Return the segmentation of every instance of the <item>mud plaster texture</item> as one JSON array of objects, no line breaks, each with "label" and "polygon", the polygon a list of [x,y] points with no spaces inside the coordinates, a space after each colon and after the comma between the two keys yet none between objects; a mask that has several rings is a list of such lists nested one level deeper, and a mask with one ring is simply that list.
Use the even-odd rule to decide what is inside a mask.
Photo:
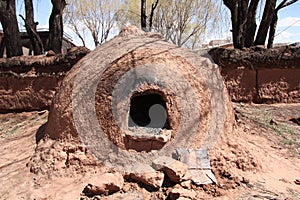
[{"label": "mud plaster texture", "polygon": [[71,49],[64,55],[59,54],[49,57],[45,55],[35,56],[24,56],[9,58],[0,58],[0,113],[31,111],[49,109],[55,92],[60,82],[63,78],[67,71],[71,69],[74,64],[90,51],[86,48],[82,47],[75,47]]},{"label": "mud plaster texture", "polygon": [[[149,164],[157,157],[161,155],[171,155],[176,148],[213,148],[220,134],[231,132],[234,119],[231,103],[217,65],[211,63],[209,59],[199,57],[196,52],[178,47],[163,40],[160,34],[152,33],[145,33],[135,28],[129,28],[122,31],[119,35],[87,55],[76,64],[68,73],[63,80],[59,89],[53,99],[48,120],[45,129],[45,137],[53,140],[68,141],[84,143],[88,150],[97,158],[105,164],[112,164],[121,170],[128,169],[137,162]],[[136,92],[148,92],[153,93],[160,93],[166,102],[167,112],[171,128],[171,140],[157,150],[137,152],[133,149],[128,149],[128,141],[125,136],[128,130],[128,118],[131,98]],[[141,143],[136,145],[145,145]]]},{"label": "mud plaster texture", "polygon": [[246,48],[242,50],[236,49],[226,49],[218,48],[210,50],[209,53],[214,61],[220,66],[221,73],[225,80],[226,86],[233,102],[243,102],[266,103],[300,103],[300,47],[288,46],[281,46],[268,49],[258,47]]}]

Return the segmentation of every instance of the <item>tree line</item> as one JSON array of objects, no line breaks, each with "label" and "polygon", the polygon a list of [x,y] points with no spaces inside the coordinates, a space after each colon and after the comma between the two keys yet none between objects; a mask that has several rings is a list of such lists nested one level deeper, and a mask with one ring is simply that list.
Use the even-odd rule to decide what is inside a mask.
[{"label": "tree line", "polygon": [[[182,46],[193,49],[200,46],[205,33],[219,31],[225,22],[226,25],[226,7],[231,14],[231,27],[233,43],[235,48],[239,48],[250,47],[256,45],[263,45],[267,42],[269,49],[273,44],[278,17],[278,12],[282,9],[293,4],[299,0],[283,0],[279,1],[273,0],[171,0],[72,0],[51,0],[52,6],[52,10],[49,20],[49,37],[44,47],[36,28],[38,23],[34,19],[33,0],[24,0],[25,10],[25,16],[19,15],[24,22],[26,30],[31,42],[34,54],[37,55],[42,54],[46,51],[53,50],[56,54],[61,52],[63,36],[63,24],[67,25],[80,39],[84,47],[86,44],[86,34],[90,34],[96,47],[107,41],[110,34],[116,31],[123,26],[129,24],[139,26],[145,31],[155,31],[159,32],[168,40],[179,46]],[[5,39],[7,57],[19,56],[23,54],[16,13],[16,0],[0,0],[0,21],[3,28]],[[263,14],[259,23],[257,19],[257,11],[259,7],[263,7]]]},{"label": "tree line", "polygon": [[190,48],[194,48],[199,45],[205,32],[210,32],[214,30],[219,30],[222,22],[224,7],[222,9],[221,0],[104,0],[100,1],[94,0],[69,0],[65,12],[65,17],[64,21],[74,32],[82,42],[82,45],[86,45],[85,35],[90,34],[96,47],[107,41],[109,34],[129,24],[140,27],[145,31],[154,31],[159,32],[168,40],[179,46],[184,46]]}]

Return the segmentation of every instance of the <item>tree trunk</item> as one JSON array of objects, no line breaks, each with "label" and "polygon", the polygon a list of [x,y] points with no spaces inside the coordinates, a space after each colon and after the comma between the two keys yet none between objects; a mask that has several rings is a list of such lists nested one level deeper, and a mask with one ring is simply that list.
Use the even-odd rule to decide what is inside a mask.
[{"label": "tree trunk", "polygon": [[20,36],[19,31],[18,24],[16,16],[15,1],[13,0],[5,0],[7,1],[0,0],[0,22],[1,22],[4,33],[5,42],[6,46],[6,56],[8,57],[19,56],[23,55],[22,49],[22,45]]},{"label": "tree trunk", "polygon": [[146,19],[147,21],[146,10],[146,0],[141,0],[141,26],[142,30],[147,31],[147,23]]},{"label": "tree trunk", "polygon": [[66,5],[66,1],[64,0],[51,0],[53,6],[49,21],[49,37],[48,41],[47,50],[52,50],[56,53],[61,53],[63,37],[63,21],[62,17],[63,11]]},{"label": "tree trunk", "polygon": [[299,0],[283,0],[275,10],[276,0],[266,0],[262,19],[258,30],[255,39],[256,27],[257,29],[256,20],[256,13],[258,5],[261,0],[223,0],[226,7],[228,7],[231,13],[232,31],[232,36],[234,47],[241,49],[244,47],[250,47],[254,45],[264,45],[268,34],[269,29],[269,34],[268,47],[271,47],[273,43],[276,26],[278,19],[278,10],[282,8],[291,5]]},{"label": "tree trunk", "polygon": [[149,21],[149,31],[151,32],[152,31],[153,21],[154,12],[158,4],[159,0],[156,0],[155,4],[152,4],[151,9],[151,11]]},{"label": "tree trunk", "polygon": [[245,45],[245,36],[246,32],[245,31],[247,19],[247,15],[248,7],[249,0],[239,0],[238,3],[238,25],[239,23],[238,32],[238,38],[239,48],[243,48]]},{"label": "tree trunk", "polygon": [[37,23],[34,22],[34,13],[32,0],[25,0],[25,7],[26,15],[25,26],[30,39],[31,43],[34,53],[34,55],[38,55],[43,54],[43,44],[38,34],[36,29]]},{"label": "tree trunk", "polygon": [[228,7],[231,13],[232,31],[232,35],[234,47],[237,48],[242,49],[244,46],[243,41],[242,43],[243,35],[243,26],[241,23],[241,14],[238,12],[240,11],[239,9],[241,5],[241,0],[224,0],[224,4]]},{"label": "tree trunk", "polygon": [[267,48],[271,48],[273,47],[273,43],[275,36],[276,29],[278,18],[278,13],[276,12],[273,17],[272,20],[270,27],[268,41]]},{"label": "tree trunk", "polygon": [[252,0],[250,3],[248,10],[247,17],[246,27],[245,36],[245,47],[250,47],[254,45],[254,39],[257,26],[256,23],[256,11],[258,6],[259,0]]},{"label": "tree trunk", "polygon": [[95,48],[99,46],[100,44],[100,42],[98,40],[98,34],[93,30],[91,30],[92,36],[94,42]]},{"label": "tree trunk", "polygon": [[243,45],[241,43],[242,34],[241,31],[241,27],[239,21],[239,13],[238,8],[237,6],[233,8],[232,13],[232,18],[231,16],[232,22],[232,29],[233,39],[234,47],[237,48],[242,49],[243,47]]},{"label": "tree trunk", "polygon": [[287,1],[289,0],[283,0],[276,8],[274,12],[270,26],[268,41],[268,43],[267,48],[271,48],[273,47],[273,43],[275,36],[276,28],[278,20],[278,14],[279,10],[292,4],[293,4],[299,0],[293,0]]},{"label": "tree trunk", "polygon": [[273,16],[276,4],[276,0],[266,0],[266,2],[264,10],[263,17],[260,24],[257,34],[255,42],[255,45],[264,45],[267,37],[269,27],[271,23]]}]

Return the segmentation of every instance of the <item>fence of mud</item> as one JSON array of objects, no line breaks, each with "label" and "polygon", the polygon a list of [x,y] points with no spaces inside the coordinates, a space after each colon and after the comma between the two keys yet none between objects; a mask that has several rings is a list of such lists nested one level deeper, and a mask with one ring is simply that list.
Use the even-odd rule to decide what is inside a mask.
[{"label": "fence of mud", "polygon": [[[242,50],[224,49],[218,48],[210,50],[209,53],[215,63],[220,66],[221,75],[224,77],[225,83],[232,101],[236,102],[271,103],[300,103],[300,48],[291,46],[282,46],[272,49],[268,49],[257,47]],[[74,48],[64,55],[28,57],[24,56],[8,59],[0,59],[0,113],[40,110],[49,109],[52,98],[59,84],[70,69],[83,57],[90,51],[82,47]]]}]

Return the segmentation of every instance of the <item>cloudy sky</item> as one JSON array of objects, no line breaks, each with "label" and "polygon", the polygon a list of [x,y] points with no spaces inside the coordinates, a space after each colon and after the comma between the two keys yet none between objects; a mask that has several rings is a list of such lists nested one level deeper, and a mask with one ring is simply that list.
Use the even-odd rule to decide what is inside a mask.
[{"label": "cloudy sky", "polygon": [[[300,0],[294,4],[281,10],[279,13],[279,20],[275,36],[275,43],[283,43],[300,42]],[[36,14],[35,12],[35,17],[39,24],[38,28],[48,28],[48,19],[50,15],[52,6],[50,1],[35,1],[35,8]],[[72,36],[74,43],[78,45],[82,45],[80,41],[76,36],[70,29],[66,28],[64,29],[68,34]],[[87,46],[91,49],[93,49],[93,42],[91,39],[87,42]],[[22,13],[23,7],[22,2],[18,6],[17,11]],[[215,39],[222,39],[220,38],[213,38]],[[21,2],[23,1],[18,1]],[[217,37],[219,36],[214,36]]]},{"label": "cloudy sky", "polygon": [[294,4],[288,7],[282,9],[279,13],[279,20],[276,32],[275,42],[300,42],[300,3],[299,1]]}]

